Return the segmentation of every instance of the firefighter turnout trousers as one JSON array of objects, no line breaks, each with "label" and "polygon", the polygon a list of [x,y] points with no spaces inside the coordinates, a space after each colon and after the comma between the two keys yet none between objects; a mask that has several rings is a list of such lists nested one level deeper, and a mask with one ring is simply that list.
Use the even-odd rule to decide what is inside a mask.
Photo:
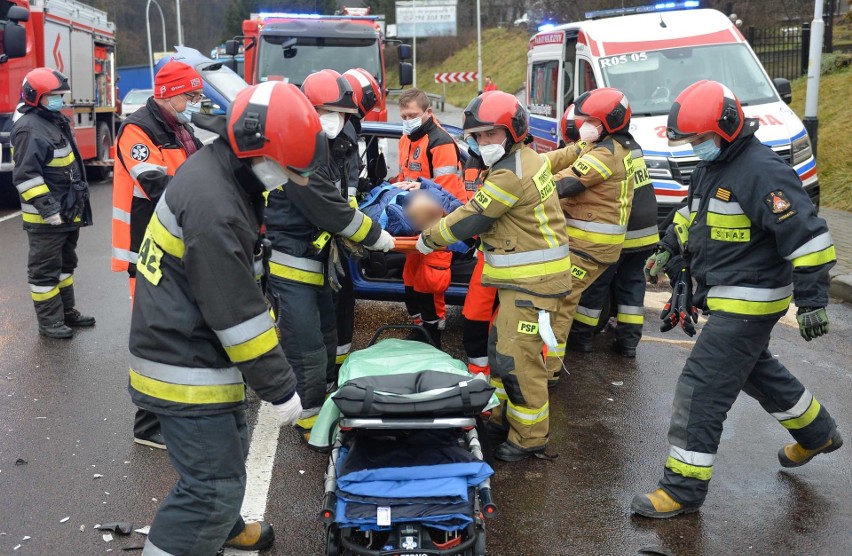
[{"label": "firefighter turnout trousers", "polygon": [[[336,328],[337,342],[335,363],[338,370],[351,353],[355,318],[355,306],[356,302],[348,257],[345,257],[341,249],[341,263],[345,270],[345,275],[337,276],[342,289],[332,294],[336,313]],[[336,372],[334,378],[336,379]]]},{"label": "firefighter turnout trousers", "polygon": [[[304,409],[320,408],[325,400],[326,384],[336,380],[335,355],[337,343],[336,316],[331,288],[325,279],[322,285],[311,285],[281,278],[276,276],[277,270],[273,264],[269,285],[278,299],[280,313],[276,316],[281,335],[281,342],[288,360],[292,366],[297,379],[297,389]],[[312,428],[312,422],[298,422],[299,426],[306,429]],[[284,254],[273,252],[273,263]],[[321,273],[322,263],[315,261]]]},{"label": "firefighter turnout trousers", "polygon": [[[567,313],[567,319],[564,325],[564,330],[554,327],[554,332],[559,343],[556,349],[547,348],[546,362],[549,380],[558,380],[560,371],[564,368],[566,341],[573,322],[579,312],[578,304],[582,295],[611,265],[603,264],[572,250],[570,254],[571,262],[572,288],[570,293],[565,298],[565,309]],[[581,315],[580,319],[587,315]]]},{"label": "firefighter turnout trousers", "polygon": [[214,415],[177,417],[164,414],[158,415],[171,463],[180,476],[178,482],[169,493],[157,513],[143,549],[145,556],[209,556],[217,553],[224,539],[232,538],[242,532],[245,525],[240,513],[246,485],[246,472],[245,463],[250,443],[245,411],[241,408],[236,411]]},{"label": "firefighter turnout trousers", "polygon": [[660,486],[676,501],[688,507],[700,506],[705,499],[724,422],[728,412],[741,391],[756,399],[766,411],[779,421],[804,448],[813,449],[825,444],[835,429],[835,422],[828,412],[768,349],[771,332],[778,319],[754,319],[723,316],[711,314],[696,342],[677,383],[668,438],[670,449]]},{"label": "firefighter turnout trousers", "polygon": [[497,304],[497,288],[481,285],[482,273],[484,266],[484,257],[481,251],[478,251],[476,264],[470,280],[462,311],[463,331],[463,343],[468,362],[469,372],[489,374],[488,355],[488,343],[489,331]]},{"label": "firefighter turnout trousers", "polygon": [[29,247],[28,264],[28,281],[39,325],[48,326],[58,322],[64,322],[64,315],[75,307],[75,301],[73,285],[73,274],[78,262],[76,248],[79,236],[79,228],[58,232],[28,232]]},{"label": "firefighter turnout trousers", "polygon": [[547,443],[549,434],[549,410],[548,383],[549,373],[542,358],[543,342],[539,334],[538,313],[542,309],[551,313],[551,325],[557,338],[567,336],[569,316],[567,297],[544,298],[515,290],[500,288],[498,294],[500,306],[490,332],[488,349],[491,372],[491,382],[501,403],[492,413],[491,421],[496,427],[509,430],[508,441],[520,447],[529,449],[541,447]]},{"label": "firefighter turnout trousers", "polygon": [[616,264],[608,267],[604,273],[587,288],[580,298],[574,317],[568,340],[569,345],[581,346],[590,344],[595,331],[600,323],[600,319],[608,319],[609,315],[601,314],[608,296],[613,293],[613,302],[617,307],[617,325],[615,329],[615,340],[619,347],[635,348],[641,339],[644,320],[644,307],[645,285],[644,266],[653,249],[639,252],[623,252]]}]

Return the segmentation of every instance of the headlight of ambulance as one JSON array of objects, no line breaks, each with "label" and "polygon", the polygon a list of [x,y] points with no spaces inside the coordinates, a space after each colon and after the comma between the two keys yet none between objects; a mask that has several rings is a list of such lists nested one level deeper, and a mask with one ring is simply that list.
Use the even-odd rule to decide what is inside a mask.
[{"label": "headlight of ambulance", "polygon": [[649,175],[652,179],[656,178],[661,179],[672,179],[671,169],[668,160],[665,158],[661,158],[649,156],[645,156],[645,161]]},{"label": "headlight of ambulance", "polygon": [[806,161],[812,157],[812,149],[809,137],[805,134],[804,136],[793,141],[791,146],[792,154],[792,165],[796,166]]}]

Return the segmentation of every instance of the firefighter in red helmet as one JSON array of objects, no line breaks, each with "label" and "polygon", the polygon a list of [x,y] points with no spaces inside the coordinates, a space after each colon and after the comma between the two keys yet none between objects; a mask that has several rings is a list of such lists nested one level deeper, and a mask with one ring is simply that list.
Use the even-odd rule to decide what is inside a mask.
[{"label": "firefighter in red helmet", "polygon": [[39,333],[50,338],[72,338],[72,327],[89,327],[95,324],[94,317],[83,315],[75,307],[73,276],[78,261],[76,250],[80,229],[93,223],[84,166],[69,121],[60,111],[63,106],[63,95],[70,92],[68,80],[61,72],[48,68],[38,68],[26,74],[22,90],[23,104],[19,111],[23,114],[13,125],[11,135],[14,162],[13,181],[21,200],[23,226],[29,239],[28,280],[37,318]]}]

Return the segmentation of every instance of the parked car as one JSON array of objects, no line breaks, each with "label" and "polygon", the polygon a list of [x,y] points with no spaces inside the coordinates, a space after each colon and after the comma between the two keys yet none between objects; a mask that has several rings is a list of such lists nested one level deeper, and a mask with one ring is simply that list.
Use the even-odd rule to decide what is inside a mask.
[{"label": "parked car", "polygon": [[145,106],[147,101],[153,94],[153,89],[131,89],[125,96],[122,101],[122,116],[126,117],[133,113],[137,110]]},{"label": "parked car", "polygon": [[170,57],[161,59],[155,67],[155,71],[171,59],[190,65],[200,73],[204,81],[203,93],[206,98],[202,100],[202,111],[214,114],[225,114],[229,104],[239,91],[246,87],[247,83],[237,74],[225,65],[224,60],[214,60],[202,54],[197,49],[177,45],[175,54]]}]

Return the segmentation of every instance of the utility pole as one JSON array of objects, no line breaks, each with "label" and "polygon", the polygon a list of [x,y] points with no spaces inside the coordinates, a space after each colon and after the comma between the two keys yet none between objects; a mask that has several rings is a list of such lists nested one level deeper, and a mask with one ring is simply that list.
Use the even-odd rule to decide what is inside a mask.
[{"label": "utility pole", "polygon": [[483,89],[483,79],[482,56],[481,33],[481,23],[480,0],[477,0],[476,5],[477,33],[477,45],[478,67],[477,65],[478,73],[478,91],[481,93]]},{"label": "utility pole", "polygon": [[153,49],[151,37],[150,22],[150,7],[152,3],[156,6],[161,16],[163,43],[163,51],[166,52],[168,50],[166,38],[165,21],[163,12],[157,0],[148,0],[146,7],[146,22],[149,56],[149,62],[151,82],[151,87],[153,90],[154,84],[154,70]]},{"label": "utility pole", "polygon": [[812,151],[815,159],[817,154],[818,134],[819,123],[818,118],[818,102],[824,30],[823,11],[823,0],[815,0],[814,17],[811,25],[811,29],[806,96],[805,113],[803,123],[810,138]]},{"label": "utility pole", "polygon": [[412,0],[413,25],[413,29],[412,33],[413,37],[413,49],[412,84],[413,88],[417,88],[417,37],[416,39],[417,31],[417,19],[416,0]]},{"label": "utility pole", "polygon": [[176,0],[176,11],[177,29],[178,45],[183,47],[183,35],[182,30],[181,17],[180,0]]}]

